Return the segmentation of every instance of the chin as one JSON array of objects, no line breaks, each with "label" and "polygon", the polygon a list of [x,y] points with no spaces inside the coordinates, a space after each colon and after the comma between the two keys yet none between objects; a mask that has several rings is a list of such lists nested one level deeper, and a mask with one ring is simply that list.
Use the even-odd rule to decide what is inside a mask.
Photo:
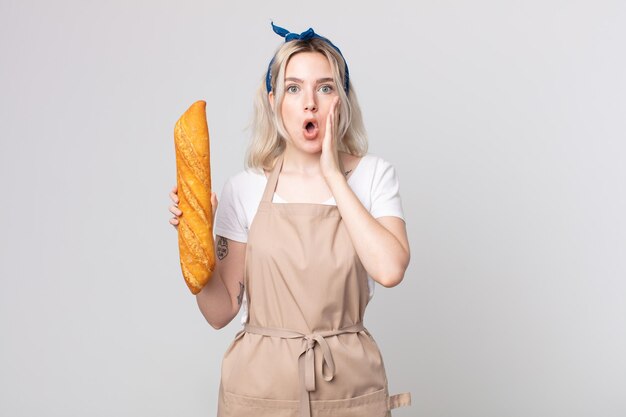
[{"label": "chin", "polygon": [[297,150],[304,153],[313,154],[320,153],[322,150],[322,137],[317,138],[312,140],[308,140],[304,138],[300,138],[295,141],[290,139],[290,145]]},{"label": "chin", "polygon": [[303,149],[305,152],[314,154],[315,153],[320,153],[322,150],[322,141],[317,139],[316,140],[312,140],[308,141],[308,139],[304,144]]}]

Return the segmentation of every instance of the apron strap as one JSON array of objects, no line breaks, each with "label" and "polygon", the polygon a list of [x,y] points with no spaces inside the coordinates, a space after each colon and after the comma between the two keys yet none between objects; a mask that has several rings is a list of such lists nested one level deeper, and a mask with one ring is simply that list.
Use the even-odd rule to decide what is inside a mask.
[{"label": "apron strap", "polygon": [[[316,343],[320,345],[323,357],[322,368],[322,375],[326,381],[331,381],[334,377],[335,371],[335,367],[330,348],[324,337],[334,336],[347,333],[356,333],[366,330],[361,322],[356,324],[337,330],[314,333],[309,335],[289,330],[277,328],[263,327],[246,324],[242,332],[252,333],[265,336],[292,339],[301,338],[306,341],[306,346],[300,354],[298,360],[301,392],[300,401],[300,417],[311,417],[310,402],[309,391],[315,391],[315,367],[314,348]],[[329,375],[324,372],[325,365],[329,370]]]},{"label": "apron strap", "polygon": [[398,394],[388,397],[388,411],[399,407],[407,406],[411,406],[411,393],[402,393]]},{"label": "apron strap", "polygon": [[261,201],[272,202],[274,193],[276,189],[279,174],[281,170],[283,161],[284,153],[281,153],[277,158],[273,168],[267,181],[267,182],[262,199]]}]

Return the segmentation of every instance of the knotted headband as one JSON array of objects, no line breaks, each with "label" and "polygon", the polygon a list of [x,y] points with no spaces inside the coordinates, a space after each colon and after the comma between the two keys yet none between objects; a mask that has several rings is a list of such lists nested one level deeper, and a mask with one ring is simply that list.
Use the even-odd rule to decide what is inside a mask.
[{"label": "knotted headband", "polygon": [[[299,34],[295,33],[292,33],[285,29],[277,26],[272,23],[272,28],[275,33],[285,38],[285,42],[296,40],[307,40],[315,38],[321,39],[327,43],[335,49],[343,59],[345,67],[345,79],[344,89],[347,95],[349,90],[349,73],[347,64],[340,50],[330,40],[315,33],[313,29],[311,28]],[[268,93],[272,91],[271,84],[271,67],[274,61],[273,57],[268,66],[266,77],[266,89]]]}]

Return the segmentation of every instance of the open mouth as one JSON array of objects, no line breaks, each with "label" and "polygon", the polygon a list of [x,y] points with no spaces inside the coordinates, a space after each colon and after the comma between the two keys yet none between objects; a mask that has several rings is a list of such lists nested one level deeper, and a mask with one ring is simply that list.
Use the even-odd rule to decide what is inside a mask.
[{"label": "open mouth", "polygon": [[303,126],[304,130],[303,133],[305,138],[308,139],[315,139],[317,136],[319,131],[317,122],[314,120],[308,120],[304,122]]}]

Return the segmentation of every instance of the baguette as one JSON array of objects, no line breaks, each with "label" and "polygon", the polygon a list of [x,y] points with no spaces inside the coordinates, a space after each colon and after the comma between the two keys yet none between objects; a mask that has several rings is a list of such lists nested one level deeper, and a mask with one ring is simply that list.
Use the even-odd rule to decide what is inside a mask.
[{"label": "baguette", "polygon": [[215,258],[213,232],[213,217],[211,199],[210,142],[206,117],[206,102],[201,100],[194,102],[175,124],[174,135],[175,142],[177,182],[179,201],[179,207],[182,212],[178,227],[178,240],[181,270],[186,283],[193,294],[199,293],[210,278],[215,267]]}]

